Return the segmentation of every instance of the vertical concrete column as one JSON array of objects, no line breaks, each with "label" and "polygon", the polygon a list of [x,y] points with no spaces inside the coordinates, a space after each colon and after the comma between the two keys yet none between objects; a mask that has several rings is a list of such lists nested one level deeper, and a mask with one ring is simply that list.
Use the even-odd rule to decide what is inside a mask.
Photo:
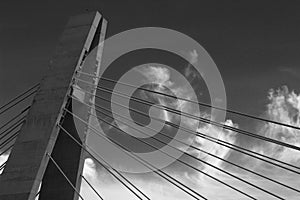
[{"label": "vertical concrete column", "polygon": [[[43,191],[49,192],[50,196],[44,199],[61,199],[70,200],[74,198],[74,191],[68,190],[66,185],[51,165],[45,153],[52,153],[53,156],[70,177],[74,185],[79,188],[80,182],[77,176],[81,173],[83,156],[81,151],[78,147],[62,134],[56,125],[61,119],[61,110],[67,106],[71,110],[70,98],[68,96],[71,92],[72,79],[75,71],[79,69],[83,62],[86,53],[91,50],[92,44],[95,39],[97,29],[101,21],[101,16],[98,12],[94,12],[70,18],[68,23],[50,63],[48,72],[41,82],[40,88],[34,99],[33,103],[27,116],[26,122],[21,128],[21,130],[9,157],[7,164],[0,178],[0,200],[24,200],[28,199],[33,200],[42,180],[43,196],[48,196]],[[71,116],[66,116],[63,125],[82,143],[86,142],[84,134],[77,133],[72,120]],[[58,197],[58,188],[64,188],[66,192],[66,197],[61,193]]]},{"label": "vertical concrete column", "polygon": [[[85,74],[89,74],[97,77],[100,66],[101,55],[103,46],[99,46],[99,43],[103,44],[104,37],[106,29],[106,21],[102,18],[97,26],[95,34],[91,44],[90,51],[86,53],[90,55],[82,63],[80,70],[85,73],[84,75],[79,73],[76,76],[80,79],[95,85],[88,84],[75,79],[76,88],[81,88],[81,92],[86,91],[90,92],[84,94],[84,99],[71,103],[72,99],[68,100],[67,109],[73,112],[88,123],[91,116],[89,116],[91,108],[80,102],[82,101],[88,104],[94,103],[94,96],[89,94],[95,92],[96,92],[95,88],[99,82],[94,78]],[[52,156],[76,188],[80,192],[81,176],[84,164],[86,153],[77,143],[62,130],[60,131],[52,153]],[[39,198],[41,200],[74,200],[78,199],[78,195],[58,170],[54,164],[51,161],[48,165],[42,181],[41,190]],[[73,117],[70,113],[65,113],[64,119],[62,125],[67,132],[71,134],[77,141],[83,145],[85,145],[86,136],[86,132],[88,129],[87,125],[77,120],[77,123],[82,123],[82,130],[76,129]],[[75,108],[71,107],[75,105]]]}]

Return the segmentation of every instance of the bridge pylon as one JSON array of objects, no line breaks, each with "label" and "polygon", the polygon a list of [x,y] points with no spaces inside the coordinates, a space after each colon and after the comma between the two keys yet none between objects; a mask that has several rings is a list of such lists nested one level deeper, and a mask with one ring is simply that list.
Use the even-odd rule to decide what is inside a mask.
[{"label": "bridge pylon", "polygon": [[[50,154],[67,176],[71,182],[79,192],[81,183],[81,175],[83,168],[85,155],[81,147],[77,144],[61,130],[57,125],[59,123],[67,130],[71,133],[73,137],[82,144],[85,144],[86,138],[86,131],[76,131],[73,117],[64,112],[64,109],[72,110],[72,96],[74,82],[76,84],[74,77],[78,75],[76,71],[82,71],[96,76],[99,71],[101,57],[107,22],[98,12],[93,12],[71,17],[68,22],[53,56],[49,64],[49,69],[40,84],[40,88],[36,94],[27,116],[26,121],[22,126],[3,172],[0,176],[0,200],[34,200],[39,192],[39,200],[73,200],[78,199],[78,195],[65,179],[47,155]],[[82,119],[89,123],[89,111],[90,107],[78,104]],[[86,56],[95,48],[97,48],[89,58],[89,65],[84,65]],[[95,91],[92,85],[88,86],[83,86],[85,90],[93,94]],[[85,98],[93,99],[87,92]],[[96,79],[94,80],[95,86],[98,84]]]}]

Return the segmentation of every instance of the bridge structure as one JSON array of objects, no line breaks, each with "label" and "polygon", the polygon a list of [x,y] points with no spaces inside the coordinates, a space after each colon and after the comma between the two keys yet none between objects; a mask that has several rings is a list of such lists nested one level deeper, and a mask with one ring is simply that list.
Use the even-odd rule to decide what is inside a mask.
[{"label": "bridge structure", "polygon": [[[92,158],[125,187],[138,199],[150,199],[152,198],[135,185],[121,172],[114,168],[99,155],[91,152],[86,143],[86,137],[89,131],[97,132],[90,124],[92,114],[91,110],[96,98],[104,98],[96,95],[96,89],[101,89],[98,85],[100,77],[98,76],[101,65],[101,57],[104,45],[107,22],[99,12],[90,12],[82,15],[71,17],[61,37],[46,74],[40,82],[0,107],[0,116],[22,104],[23,107],[5,122],[0,126],[0,156],[9,155],[8,160],[0,165],[0,200],[31,200],[35,199],[48,200],[71,200],[84,199],[80,193],[81,182],[85,181],[93,190],[99,199],[105,199],[82,174],[85,158]],[[207,135],[189,130],[184,130],[188,133],[226,147],[243,154],[287,171],[300,175],[299,167],[291,164],[218,139]],[[150,169],[160,177],[191,198],[196,199],[208,199],[194,189],[190,188],[161,169],[157,169],[150,163],[137,156],[119,144],[116,144],[128,154],[146,167]],[[181,113],[171,108],[161,108],[176,114],[180,114],[199,121],[272,143],[299,151],[299,147],[243,130],[186,113]],[[253,174],[294,192],[300,193],[298,189],[230,161],[225,160],[198,147],[190,146],[194,149]],[[277,194],[229,172],[204,161],[192,155],[187,154],[192,158],[234,178],[276,199],[285,199]],[[254,196],[199,169],[179,159],[180,162],[238,193],[242,196],[252,199],[256,199]],[[294,129],[300,130],[299,126],[297,127],[231,110],[224,110],[231,113]],[[76,92],[79,88],[83,91],[84,95],[80,102],[76,102],[76,109],[72,106],[77,97]],[[80,121],[82,130],[78,130],[74,123],[74,118]],[[143,90],[174,98],[173,96],[142,88]],[[212,107],[210,105],[192,101],[200,106]],[[105,113],[105,108],[98,106],[99,112]],[[143,99],[136,99],[142,103],[147,104]],[[24,108],[24,101],[30,102]],[[116,80],[106,79],[106,81],[117,82]],[[170,123],[170,127],[178,125]],[[99,119],[106,123],[104,119]],[[191,100],[181,99],[185,101]]]}]

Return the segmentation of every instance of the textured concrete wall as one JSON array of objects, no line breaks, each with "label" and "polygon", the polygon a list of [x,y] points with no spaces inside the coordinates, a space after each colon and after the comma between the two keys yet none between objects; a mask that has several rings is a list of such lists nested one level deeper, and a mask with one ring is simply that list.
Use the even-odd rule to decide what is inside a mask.
[{"label": "textured concrete wall", "polygon": [[[60,114],[62,109],[70,99],[66,96],[70,91],[71,80],[75,70],[79,68],[85,52],[89,51],[98,25],[100,21],[101,17],[99,13],[93,13],[85,14],[80,16],[72,17],[68,23],[53,57],[50,62],[48,72],[43,79],[39,90],[34,99],[32,106],[29,111],[26,123],[22,126],[20,134],[17,139],[11,153],[6,166],[0,178],[0,200],[19,200],[34,199],[42,179],[50,184],[52,180],[59,184],[52,187],[54,194],[59,194],[54,190],[57,190],[59,185],[65,186],[62,179],[57,178],[57,172],[51,170],[45,174],[49,178],[43,179],[49,159],[45,153],[53,153],[53,157],[59,160],[68,174],[71,174],[71,178],[76,186],[79,187],[78,174],[81,173],[83,161],[79,160],[83,155],[80,149],[76,147],[60,133],[56,124],[61,118]],[[85,142],[85,136],[72,131],[79,141]],[[69,119],[64,126],[68,126],[73,131],[73,127],[67,125],[73,120]],[[45,199],[69,199],[62,196],[60,198],[52,196],[52,198]],[[70,155],[70,159],[66,160],[66,155]]]}]

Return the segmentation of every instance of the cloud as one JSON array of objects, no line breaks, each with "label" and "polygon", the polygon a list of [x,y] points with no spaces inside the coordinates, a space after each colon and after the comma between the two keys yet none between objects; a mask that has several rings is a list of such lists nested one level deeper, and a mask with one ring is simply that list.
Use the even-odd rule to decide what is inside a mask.
[{"label": "cloud", "polygon": [[[296,186],[297,182],[294,177],[281,171],[276,171],[263,163],[255,159],[249,159],[249,157],[243,154],[232,156],[233,151],[228,148],[199,137],[192,137],[193,145],[221,158],[243,166],[257,172],[264,172],[264,175],[274,179],[279,180],[292,186]],[[300,96],[293,92],[289,92],[286,86],[278,90],[270,90],[268,98],[269,102],[265,109],[266,116],[270,119],[300,127]],[[191,173],[184,168],[175,169],[171,168],[165,168],[168,172],[189,187],[193,188],[197,191],[205,196],[209,199],[243,199],[240,194],[235,192],[221,184],[197,172]],[[134,196],[102,168],[95,164],[90,158],[85,161],[84,174],[86,177],[106,199],[132,199]],[[290,199],[296,199],[295,195],[286,191],[281,187],[266,180],[245,172],[239,171],[234,167],[224,163],[224,161],[217,159],[190,148],[187,152],[217,167],[223,169],[254,184]],[[150,198],[167,200],[172,199],[189,199],[187,195],[172,186],[163,180],[157,181],[156,179],[142,178],[137,175],[125,174],[134,184],[143,190]],[[157,83],[159,87],[153,88],[160,92],[168,92],[165,87],[169,88],[175,95],[188,99],[192,99],[191,91],[186,90],[185,86],[176,84],[175,79],[171,79],[171,74],[167,67],[153,66],[144,67],[139,71],[147,78],[147,82]],[[257,125],[254,129],[258,130],[259,134],[278,140],[295,145],[300,146],[300,136],[299,131],[265,122],[262,126]],[[294,164],[299,165],[300,157],[299,153],[293,150],[277,146],[266,142],[267,143],[255,143],[251,144],[251,150]],[[182,119],[187,126],[203,134],[208,135],[229,143],[239,145],[237,141],[238,138],[237,133],[208,124],[201,124],[198,128],[194,120],[184,117]],[[235,179],[199,162],[190,163],[199,169],[254,196],[257,198],[272,199],[269,196]],[[180,100],[171,102],[166,98],[159,95],[153,95],[161,104],[169,106],[175,106],[175,109],[199,116],[209,119],[211,116],[203,111],[195,113],[192,103]],[[82,192],[87,199],[97,199],[92,190],[83,181],[82,188]],[[192,63],[198,62],[198,55],[196,51],[192,51],[189,58]],[[228,126],[239,128],[239,125],[234,123],[231,119],[227,119],[224,123]],[[163,111],[164,119],[170,121],[172,118],[169,112]],[[195,73],[194,74],[189,67],[185,72],[186,77],[193,77]],[[251,140],[252,143],[257,140]]]},{"label": "cloud", "polygon": [[[95,163],[91,158],[86,158],[83,173],[85,177],[105,199],[135,199],[136,197],[127,189],[119,182],[108,173],[105,169],[97,167]],[[149,197],[152,199],[177,200],[185,199],[186,195],[179,191],[175,191],[173,187],[167,183],[162,181],[150,181],[152,180],[145,181],[139,178],[132,174],[123,174],[124,176],[140,189]],[[88,200],[93,199],[99,199],[94,192],[83,180],[80,193],[82,194],[83,198]]]},{"label": "cloud", "polygon": [[[271,120],[280,122],[298,127],[300,127],[300,94],[297,95],[294,91],[289,92],[288,87],[284,86],[277,90],[270,90],[268,98],[270,103],[267,106],[266,116]],[[295,129],[282,126],[270,123],[265,123],[262,127],[259,132],[263,135],[270,138],[300,147],[300,131]],[[255,147],[255,150],[280,160],[294,164],[300,165],[300,153],[295,150],[267,142],[262,145]]]},{"label": "cloud", "polygon": [[170,73],[168,69],[164,67],[154,66],[147,66],[149,67],[144,67],[140,69],[139,68],[139,72],[143,74],[146,78],[147,76],[148,81],[154,83],[161,85],[159,86],[163,85],[169,87],[173,85],[173,84],[170,80]]},{"label": "cloud", "polygon": [[[154,66],[148,66],[141,69],[140,71],[147,79],[147,83],[151,82],[159,84],[159,87],[150,88],[158,92],[176,96],[180,98],[197,101],[197,97],[195,96],[194,91],[191,91],[191,88],[186,86],[182,84],[174,78],[174,81],[171,80],[171,74],[168,68],[164,67]],[[177,99],[176,101],[172,98],[160,95],[147,93],[147,94],[152,96],[153,98],[157,99],[160,104],[183,112],[189,113],[195,116],[199,116],[201,114],[194,111],[198,110],[194,108],[199,105],[186,101]],[[184,124],[193,130],[196,130],[197,121],[183,116],[180,117]],[[163,111],[162,116],[165,121],[172,121],[170,115],[172,115],[170,112]],[[195,50],[189,53],[191,61],[196,62],[198,54]],[[177,115],[173,114],[173,117]]]},{"label": "cloud", "polygon": [[[236,133],[230,130],[224,129],[209,124],[202,127],[200,128],[196,131],[203,134],[217,138],[220,140],[230,143],[234,144],[236,139],[235,134],[236,136]],[[229,156],[230,152],[230,149],[207,140],[197,137],[196,142],[199,146],[199,148],[203,149],[208,152],[213,154],[221,158],[225,159]],[[217,167],[222,167],[222,165],[223,161],[210,157],[212,156],[202,155],[198,155],[202,157],[203,157],[210,163]],[[233,123],[231,119],[227,119],[224,124],[233,127],[238,128],[238,125]]]},{"label": "cloud", "polygon": [[97,175],[96,166],[94,162],[91,158],[89,158],[85,159],[85,161],[83,175],[87,177],[92,178],[92,179],[97,178]]},{"label": "cloud", "polygon": [[[269,119],[300,127],[300,95],[289,91],[286,87],[276,90],[270,90],[268,98],[269,102],[266,107],[266,115]],[[188,186],[194,189],[208,198],[217,199],[248,199],[240,194],[213,180],[199,173],[190,174],[185,171],[173,171],[171,169],[167,171],[174,177]],[[274,184],[269,181],[251,174],[235,170],[227,165],[222,161],[202,153],[190,149],[188,153],[192,154],[215,166],[227,171],[250,182],[288,199],[297,199],[297,194],[290,192],[281,186]],[[190,199],[187,195],[163,181],[154,181],[133,177],[131,180],[140,187],[153,198],[169,200],[170,199]],[[241,154],[239,157],[235,157],[234,162],[262,174],[269,177],[287,184],[293,187],[297,187],[297,179],[292,174],[282,171],[276,171],[268,166],[259,161],[252,159],[246,159],[246,155]],[[261,135],[295,145],[300,146],[300,136],[299,131],[292,129],[268,123],[256,127]],[[300,156],[298,152],[271,144],[266,142],[266,143],[253,144],[253,150],[278,159],[297,165],[299,165]],[[272,197],[252,187],[222,173],[210,167],[199,164],[197,167],[207,173],[257,198],[272,199]],[[207,124],[202,125],[196,130],[199,132],[233,144],[237,144],[237,134],[232,131],[220,128]],[[197,137],[194,141],[193,145],[224,159],[228,159],[232,152],[229,148],[216,144],[204,139]],[[107,196],[117,198],[116,191],[122,196],[129,198],[128,191],[119,189],[120,187],[116,183],[104,189]],[[232,127],[239,128],[240,127],[231,120],[227,119],[225,124]],[[200,113],[202,117],[210,118],[209,114],[205,113]],[[179,103],[179,107],[187,106]]]},{"label": "cloud", "polygon": [[193,51],[189,52],[189,60],[191,64],[194,64],[198,62],[198,54],[196,50],[194,49]]},{"label": "cloud", "polygon": [[[167,87],[177,96],[185,99],[197,101],[196,97],[193,95],[195,91],[191,91],[184,86],[176,83],[171,81],[170,73],[168,69],[163,67],[153,66],[142,67],[141,73],[147,78],[149,82],[153,82],[160,83],[160,87],[156,88],[150,88],[159,92],[164,93],[169,93],[163,87]],[[223,140],[229,143],[234,143],[236,139],[235,136],[235,132],[227,130],[208,124],[203,124],[200,128],[198,121],[187,116],[181,115],[181,120],[184,126],[190,130],[200,132],[207,135]],[[200,116],[208,119],[215,117],[209,115],[211,114],[204,112],[196,112],[195,106],[199,105],[186,101],[182,100],[173,101],[171,106],[167,98],[161,95],[149,94],[158,99],[158,102],[163,105],[173,108],[182,112],[188,113],[195,116]],[[216,155],[221,158],[226,159],[230,153],[230,149],[225,147],[201,138],[197,137],[190,136],[186,141],[182,141],[188,143],[189,140],[193,140],[192,141],[196,147],[201,148],[208,152]],[[215,165],[221,168],[223,162],[217,159],[202,153],[196,150],[192,149],[190,153]],[[196,50],[194,50],[188,53],[188,58],[193,65],[198,61],[198,54]],[[164,120],[168,121],[172,121],[170,116],[173,115],[169,112],[163,110]],[[233,123],[229,118],[225,123],[226,125],[231,126],[238,128],[238,125]],[[198,167],[203,170],[212,170],[203,165],[199,165]],[[182,176],[188,177],[183,171]]]},{"label": "cloud", "polygon": [[[276,90],[270,90],[268,98],[269,102],[266,107],[265,115],[270,119],[300,127],[300,95],[292,91],[290,92],[287,87]],[[102,196],[106,199],[135,199],[134,195],[130,192],[110,175],[106,170],[98,166],[92,159],[88,158],[85,162],[83,174]],[[180,172],[170,170],[172,176],[202,194],[209,199],[218,199],[222,200],[231,199],[245,199],[241,195],[222,185],[206,177],[199,174],[188,174],[184,171]],[[123,174],[152,199],[175,200],[185,199],[186,200],[191,199],[184,193],[165,181],[147,178],[142,178],[137,175],[127,174]],[[292,129],[268,123],[266,123],[258,130],[262,135],[291,144],[300,146],[300,136],[299,131]],[[300,157],[298,152],[267,143],[256,145],[253,150],[299,166]],[[271,197],[248,186],[234,179],[224,175],[206,166],[198,165],[199,169],[246,192],[258,198],[271,199]],[[288,192],[280,187],[260,178],[244,173],[234,172],[227,168],[226,170],[246,180],[280,195],[288,199],[297,199],[296,194]],[[236,143],[236,133],[229,130],[221,129],[208,124],[202,125],[196,131],[215,137],[230,143]],[[197,137],[194,142],[194,145],[222,158],[227,159],[231,154],[231,150],[227,148]],[[258,161],[251,169],[260,170],[259,168],[264,168],[267,175],[274,179],[279,180],[293,187],[297,187],[298,179],[289,174],[274,172],[273,168],[268,168]],[[194,151],[189,151],[194,155],[220,168],[225,169],[223,161],[221,161],[201,153]],[[82,182],[81,193],[85,199],[98,199],[95,194],[83,180]],[[240,127],[228,118],[224,124],[237,128]],[[6,161],[8,155],[0,156],[0,164]],[[200,113],[202,117],[211,118],[207,113]],[[180,109],[189,109],[189,105],[185,105],[181,103],[179,107],[188,106]],[[244,163],[245,165],[250,166],[249,163]]]},{"label": "cloud", "polygon": [[184,72],[185,77],[188,78],[191,83],[194,82],[195,84],[199,84],[199,80],[202,80],[202,78],[204,75],[203,71],[200,71],[200,75],[198,72],[194,67],[198,62],[198,54],[196,50],[195,49],[187,53],[187,58],[189,62],[189,64],[185,67]]}]

